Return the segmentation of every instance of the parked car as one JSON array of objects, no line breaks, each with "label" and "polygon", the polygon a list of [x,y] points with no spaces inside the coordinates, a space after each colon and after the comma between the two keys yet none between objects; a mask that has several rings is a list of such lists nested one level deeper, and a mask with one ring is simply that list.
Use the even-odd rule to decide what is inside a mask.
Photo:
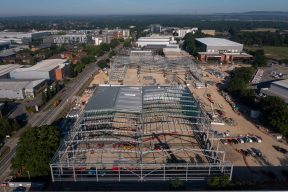
[{"label": "parked car", "polygon": [[234,144],[238,144],[239,142],[238,143],[237,139],[232,139],[232,143]]},{"label": "parked car", "polygon": [[255,148],[251,148],[251,149],[258,157],[262,157],[262,154],[260,150]]},{"label": "parked car", "polygon": [[279,152],[283,153],[284,154],[288,153],[288,151],[285,149],[279,146],[273,146],[275,149],[276,150]]},{"label": "parked car", "polygon": [[220,140],[222,144],[227,145],[228,143],[226,139],[222,139]]},{"label": "parked car", "polygon": [[241,138],[237,138],[237,141],[240,143],[244,143],[244,140]]},{"label": "parked car", "polygon": [[251,156],[255,157],[256,155],[256,153],[250,149],[247,149],[247,151]]},{"label": "parked car", "polygon": [[249,154],[246,150],[242,149],[240,149],[240,151],[244,156],[248,156]]}]

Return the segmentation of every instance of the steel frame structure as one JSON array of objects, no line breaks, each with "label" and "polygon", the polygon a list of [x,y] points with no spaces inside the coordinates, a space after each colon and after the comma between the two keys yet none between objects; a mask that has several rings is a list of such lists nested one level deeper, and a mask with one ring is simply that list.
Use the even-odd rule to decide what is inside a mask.
[{"label": "steel frame structure", "polygon": [[139,74],[156,73],[163,74],[164,77],[174,75],[181,75],[179,74],[185,75],[189,74],[193,76],[196,81],[203,83],[201,76],[201,71],[197,65],[193,60],[192,57],[187,56],[173,59],[169,59],[165,57],[157,55],[137,54],[132,54],[132,53],[128,56],[119,55],[115,58],[111,65],[111,69],[109,77],[110,82],[117,81],[124,81],[126,72],[128,68],[133,68],[137,69],[137,73]]},{"label": "steel frame structure", "polygon": [[[140,108],[130,108],[129,105],[130,92],[124,93],[128,96],[123,100],[128,102],[126,106],[103,109],[84,110],[84,111],[62,143],[52,160],[50,165],[52,181],[159,181],[171,180],[176,178],[186,181],[200,180],[204,181],[214,176],[223,175],[228,175],[231,180],[233,169],[233,165],[225,161],[225,152],[217,150],[213,147],[214,135],[210,129],[209,124],[198,104],[186,86],[165,86],[159,87],[155,86],[139,87],[135,87],[117,86],[122,92],[137,89],[141,92],[141,104]],[[95,92],[103,91],[99,86]]]}]

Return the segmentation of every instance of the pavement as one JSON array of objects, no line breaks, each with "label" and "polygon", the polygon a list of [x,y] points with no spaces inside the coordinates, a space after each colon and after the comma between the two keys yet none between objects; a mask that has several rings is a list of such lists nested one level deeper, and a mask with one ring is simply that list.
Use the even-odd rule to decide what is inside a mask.
[{"label": "pavement", "polygon": [[[85,86],[87,81],[99,70],[97,63],[92,63],[87,65],[83,71],[66,86],[64,91],[59,92],[55,97],[61,100],[60,104],[56,107],[49,108],[49,103],[40,111],[29,119],[28,124],[33,127],[52,124],[58,117],[59,115],[65,108],[70,102],[75,95]],[[9,146],[11,150],[0,162],[0,181],[6,177],[7,177],[9,173],[10,163],[12,159],[16,153],[17,144],[22,133],[26,130],[26,127],[19,130],[13,137],[9,139],[5,145]],[[98,60],[104,60],[108,58],[109,53],[106,54],[98,58]],[[120,45],[113,50],[117,51],[123,47]]]}]

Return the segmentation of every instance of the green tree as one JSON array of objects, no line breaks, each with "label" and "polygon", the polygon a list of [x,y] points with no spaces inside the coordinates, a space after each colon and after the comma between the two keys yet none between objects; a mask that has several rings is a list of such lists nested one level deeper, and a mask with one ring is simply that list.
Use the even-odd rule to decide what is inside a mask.
[{"label": "green tree", "polygon": [[261,50],[256,50],[255,53],[252,53],[254,56],[253,66],[256,68],[266,66],[267,64],[267,58],[265,56],[264,50],[260,49]]},{"label": "green tree", "polygon": [[108,66],[107,65],[107,64],[105,60],[101,60],[97,63],[98,65],[101,69],[102,69]]},{"label": "green tree", "polygon": [[281,133],[285,136],[288,136],[288,106],[285,102],[285,101],[278,97],[267,97],[263,99],[262,99],[260,103],[261,110],[263,118],[263,121],[275,128],[275,130]]},{"label": "green tree", "polygon": [[211,178],[208,183],[209,188],[214,189],[223,189],[228,187],[231,186],[231,182],[228,176],[221,176],[217,177],[218,176]]},{"label": "green tree", "polygon": [[57,127],[53,126],[43,126],[41,127],[29,128],[21,137],[19,142],[17,146],[16,156],[12,160],[12,168],[20,173],[20,174],[25,175],[29,170],[31,177],[44,176],[49,175],[49,162],[59,145],[60,141],[59,131]]}]

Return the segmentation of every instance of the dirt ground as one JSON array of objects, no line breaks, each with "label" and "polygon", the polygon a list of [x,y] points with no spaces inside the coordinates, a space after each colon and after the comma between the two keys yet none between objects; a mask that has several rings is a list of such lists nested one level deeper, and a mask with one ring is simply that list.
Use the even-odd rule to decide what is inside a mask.
[{"label": "dirt ground", "polygon": [[163,75],[164,74],[157,73],[153,73],[137,74],[137,69],[127,69],[127,71],[125,75],[124,84],[125,85],[148,85],[154,81],[149,80],[145,80],[144,78],[149,76],[155,79],[155,85],[167,85],[166,81],[165,83],[165,79]]},{"label": "dirt ground", "polygon": [[[287,146],[279,142],[273,137],[264,133],[256,127],[256,125],[251,122],[250,119],[246,119],[245,117],[234,112],[232,108],[228,102],[224,98],[220,93],[216,85],[214,85],[207,88],[199,89],[189,86],[192,92],[200,101],[205,107],[206,111],[212,111],[210,102],[207,97],[207,94],[210,94],[214,101],[214,110],[220,106],[225,113],[227,117],[231,118],[236,121],[237,125],[236,126],[220,125],[212,125],[213,130],[223,133],[229,129],[230,137],[236,137],[240,135],[244,136],[248,134],[251,135],[256,135],[262,137],[262,143],[255,143],[231,144],[223,145],[225,144],[220,144],[220,149],[225,150],[226,152],[226,160],[231,161],[234,165],[239,166],[256,166],[271,165],[273,166],[286,165],[288,161],[287,157],[281,153],[276,151],[273,147],[273,145],[280,146],[284,148],[288,149]],[[262,153],[264,158],[256,157],[248,157],[244,158],[236,149],[247,149],[253,147],[259,149]],[[213,81],[216,83],[223,81],[223,79],[217,78],[210,74],[207,76],[208,73],[204,72],[205,80]],[[231,69],[231,66],[222,66],[221,69],[217,67],[211,67],[220,71],[225,71]],[[203,67],[204,70],[206,67]]]}]

